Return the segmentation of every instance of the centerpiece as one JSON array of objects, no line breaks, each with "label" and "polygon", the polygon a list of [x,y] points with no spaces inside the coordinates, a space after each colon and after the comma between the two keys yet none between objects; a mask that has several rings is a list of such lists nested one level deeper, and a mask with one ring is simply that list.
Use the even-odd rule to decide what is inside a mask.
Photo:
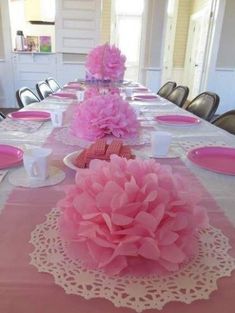
[{"label": "centerpiece", "polygon": [[71,123],[70,128],[71,134],[82,139],[94,140],[108,135],[112,135],[119,138],[127,138],[134,137],[138,134],[139,124],[135,112],[128,102],[124,100],[117,94],[105,94],[91,97],[81,103],[75,110],[74,117]]},{"label": "centerpiece", "polygon": [[124,76],[125,70],[125,64],[126,58],[116,46],[112,45],[107,44],[97,46],[88,54],[85,66],[86,68],[86,80],[93,82],[113,82],[122,81]]},{"label": "centerpiece", "polygon": [[59,227],[62,238],[66,243],[66,247],[69,257],[82,260],[88,268],[101,269],[110,275],[130,273],[136,275],[154,273],[160,274],[179,270],[181,266],[187,263],[197,252],[197,245],[196,234],[200,227],[207,225],[207,216],[205,210],[198,205],[199,198],[195,191],[190,189],[188,182],[180,176],[173,173],[171,167],[161,165],[153,160],[128,160],[112,154],[110,162],[98,160],[91,161],[88,169],[79,169],[76,177],[75,184],[67,190],[66,197],[60,201],[61,215],[59,221]]}]

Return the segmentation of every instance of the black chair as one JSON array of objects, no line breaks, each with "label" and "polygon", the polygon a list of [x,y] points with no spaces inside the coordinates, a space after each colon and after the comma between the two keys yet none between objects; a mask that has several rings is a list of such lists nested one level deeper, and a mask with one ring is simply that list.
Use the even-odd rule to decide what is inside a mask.
[{"label": "black chair", "polygon": [[173,89],[173,91],[165,98],[168,100],[172,102],[178,106],[181,107],[183,106],[188,96],[189,92],[189,88],[186,86],[178,86]]},{"label": "black chair", "polygon": [[57,81],[53,78],[51,77],[50,77],[46,79],[46,82],[49,86],[53,92],[53,93],[57,91],[61,90],[61,88]]},{"label": "black chair", "polygon": [[171,81],[169,81],[163,85],[158,91],[157,94],[162,97],[165,98],[171,93],[176,86],[176,83]]},{"label": "black chair", "polygon": [[214,93],[208,92],[203,92],[191,101],[184,109],[196,115],[205,120],[210,121],[214,115],[218,107],[220,99],[218,95]]},{"label": "black chair", "polygon": [[214,120],[213,119],[212,124],[229,132],[230,133],[235,135],[235,110],[231,110],[221,115]]},{"label": "black chair", "polygon": [[6,117],[1,111],[0,114],[0,121],[4,120]]},{"label": "black chair", "polygon": [[30,103],[40,102],[40,100],[32,90],[27,87],[23,87],[16,91],[16,97],[18,104],[19,107],[22,108],[27,105],[32,104]]},{"label": "black chair", "polygon": [[51,88],[49,86],[45,81],[41,81],[36,84],[36,89],[39,96],[41,100],[45,99],[47,97],[52,94],[53,94],[53,92]]}]

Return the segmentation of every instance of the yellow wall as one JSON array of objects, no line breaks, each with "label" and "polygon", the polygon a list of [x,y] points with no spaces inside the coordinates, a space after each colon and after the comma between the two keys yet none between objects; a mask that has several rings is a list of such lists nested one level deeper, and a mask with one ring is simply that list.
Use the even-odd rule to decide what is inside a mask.
[{"label": "yellow wall", "polygon": [[188,0],[179,0],[179,3],[177,21],[175,39],[174,51],[173,60],[173,66],[176,67],[183,67],[184,65],[185,56],[187,41],[188,32],[189,20],[191,12],[191,9],[192,1]]},{"label": "yellow wall", "polygon": [[111,23],[111,0],[104,0],[103,3],[102,13],[101,30],[101,43],[111,42],[110,41]]},{"label": "yellow wall", "polygon": [[192,7],[191,14],[195,13],[201,10],[206,7],[207,3],[208,5],[208,0],[196,0],[192,1]]}]

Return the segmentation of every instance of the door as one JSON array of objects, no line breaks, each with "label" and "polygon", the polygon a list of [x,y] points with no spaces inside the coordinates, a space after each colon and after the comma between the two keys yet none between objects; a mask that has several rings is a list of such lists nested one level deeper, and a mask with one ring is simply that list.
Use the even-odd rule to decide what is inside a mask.
[{"label": "door", "polygon": [[190,21],[189,28],[187,45],[185,61],[184,70],[184,84],[188,86],[190,90],[189,99],[193,99],[195,97],[200,93],[201,89],[201,81],[205,66],[205,60],[207,43],[208,35],[210,20],[210,5],[200,12],[196,14],[191,16]]},{"label": "door", "polygon": [[176,26],[178,10],[178,0],[169,0],[168,3],[167,12],[167,16],[165,32],[165,40],[164,45],[163,62],[162,83],[163,84],[168,81],[173,79],[172,78],[173,64],[174,44],[175,40]]},{"label": "door", "polygon": [[99,44],[100,40],[100,23],[101,17],[102,1],[100,0],[86,1],[88,0],[69,0],[71,1],[63,0],[57,0],[56,3],[56,51],[64,53],[75,53],[86,54],[97,45]]},{"label": "door", "polygon": [[15,94],[14,77],[12,63],[12,54],[11,35],[10,26],[9,11],[8,0],[0,0],[0,13],[1,17],[0,20],[1,44],[0,51],[1,49],[0,58],[0,107],[14,107],[16,103]]}]

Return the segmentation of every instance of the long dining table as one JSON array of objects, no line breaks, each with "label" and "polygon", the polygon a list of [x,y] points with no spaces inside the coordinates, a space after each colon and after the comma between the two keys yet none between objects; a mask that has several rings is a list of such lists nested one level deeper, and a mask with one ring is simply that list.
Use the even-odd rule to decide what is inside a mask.
[{"label": "long dining table", "polygon": [[[125,313],[137,311],[171,313],[222,313],[233,313],[235,309],[235,272],[231,270],[217,279],[209,295],[200,297],[189,303],[180,300],[185,296],[180,296],[179,301],[171,301],[160,307],[148,307],[148,298],[142,301],[146,304],[138,309],[109,300],[104,296],[91,297],[87,288],[87,297],[83,290],[83,296],[63,289],[48,271],[38,270],[35,265],[37,258],[33,252],[35,248],[33,244],[32,233],[37,226],[45,222],[47,216],[63,196],[65,186],[73,184],[75,177],[75,171],[64,164],[63,158],[75,151],[81,151],[85,143],[80,139],[69,138],[68,129],[77,104],[76,100],[56,97],[49,97],[44,100],[27,106],[22,110],[41,110],[45,111],[64,110],[63,127],[53,128],[51,121],[39,122],[25,122],[13,121],[9,118],[0,124],[0,144],[12,145],[24,150],[34,147],[49,147],[53,150],[50,160],[50,166],[54,166],[65,173],[65,179],[57,184],[40,188],[27,188],[15,186],[10,178],[19,168],[23,168],[22,164],[16,167],[9,168],[6,175],[0,184],[0,313],[97,313],[101,312],[114,313]],[[170,114],[192,116],[192,114],[178,107],[165,99],[159,97],[154,101],[129,101],[138,114],[141,127],[140,139],[129,143],[136,156],[142,158],[149,158],[151,154],[151,133],[158,130],[170,132],[172,136],[171,151],[174,156],[156,159],[157,162],[175,167],[178,171],[182,170],[195,181],[202,190],[202,201],[208,213],[211,225],[221,230],[228,240],[230,247],[227,252],[231,258],[230,263],[234,262],[235,254],[235,176],[214,172],[200,167],[189,160],[187,154],[192,148],[207,146],[235,147],[235,137],[225,131],[218,128],[206,121],[202,120],[196,125],[187,126],[165,125],[157,122],[154,117],[160,115],[166,115]],[[138,294],[139,290],[133,290],[132,295]],[[218,270],[215,265],[214,272]]]}]

